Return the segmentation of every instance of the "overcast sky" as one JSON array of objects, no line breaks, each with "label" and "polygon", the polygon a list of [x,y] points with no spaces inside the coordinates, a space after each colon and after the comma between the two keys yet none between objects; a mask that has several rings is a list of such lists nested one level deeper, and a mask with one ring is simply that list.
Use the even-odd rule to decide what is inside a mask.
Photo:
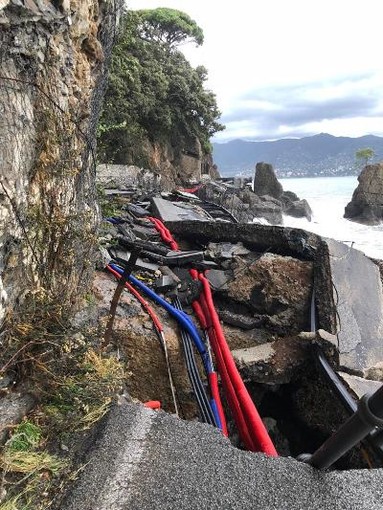
[{"label": "overcast sky", "polygon": [[184,46],[183,50],[193,66],[202,64],[207,67],[209,74],[207,87],[215,92],[226,130],[216,135],[215,141],[224,141],[237,138],[257,140],[270,140],[289,137],[300,137],[324,132],[339,136],[357,137],[367,134],[383,135],[383,32],[380,0],[265,0],[261,2],[254,0],[217,1],[211,0],[127,0],[128,8],[136,9],[162,7],[176,8],[189,14],[203,29],[205,37],[204,45],[198,48],[191,45]]}]

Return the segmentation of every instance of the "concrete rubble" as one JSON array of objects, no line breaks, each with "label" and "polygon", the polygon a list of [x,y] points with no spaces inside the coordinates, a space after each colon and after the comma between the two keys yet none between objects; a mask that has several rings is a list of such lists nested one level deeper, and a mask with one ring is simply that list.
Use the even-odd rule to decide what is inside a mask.
[{"label": "concrete rubble", "polygon": [[[78,458],[79,466],[89,461],[74,487],[69,488],[61,510],[119,508],[214,508],[224,500],[227,508],[253,508],[256,503],[263,509],[333,508],[333,499],[337,497],[337,508],[348,510],[381,508],[381,471],[357,470],[368,466],[359,445],[355,447],[334,467],[355,470],[319,473],[291,458],[305,452],[312,452],[345,421],[347,414],[318,369],[315,352],[320,349],[354,401],[382,383],[366,379],[379,379],[383,355],[381,342],[382,306],[382,287],[378,265],[361,253],[340,243],[297,229],[235,222],[225,208],[208,209],[203,200],[189,193],[138,193],[133,190],[119,196],[120,215],[104,221],[102,237],[104,248],[100,258],[104,265],[110,260],[125,265],[134,249],[141,249],[134,273],[168,301],[178,297],[186,313],[192,315],[191,304],[201,293],[201,284],[188,276],[190,267],[206,272],[213,290],[215,306],[235,361],[277,449],[285,458],[271,459],[262,455],[244,452],[232,419],[228,417],[229,441],[211,427],[197,422],[201,419],[186,369],[177,325],[159,305],[151,304],[163,323],[182,421],[163,412],[153,413],[138,405],[116,406],[90,439],[90,450]],[[160,400],[164,411],[173,415],[174,409],[164,357],[156,334],[146,313],[132,295],[124,292],[117,308],[111,350],[116,349],[120,359],[127,360],[126,391],[134,402]],[[117,283],[108,275],[99,270],[95,280],[96,316],[100,323],[108,316],[110,301]],[[163,241],[151,220],[152,216],[160,218],[178,242],[181,251],[175,251]],[[372,456],[377,468],[382,465],[378,457]],[[216,493],[208,483],[217,485]]]}]

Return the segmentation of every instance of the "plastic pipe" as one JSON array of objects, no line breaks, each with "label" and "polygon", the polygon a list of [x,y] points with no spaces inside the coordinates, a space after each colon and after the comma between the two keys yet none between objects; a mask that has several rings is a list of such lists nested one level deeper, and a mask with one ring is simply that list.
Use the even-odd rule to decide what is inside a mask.
[{"label": "plastic pipe", "polygon": [[222,331],[218,316],[213,303],[209,283],[205,276],[199,275],[200,280],[204,286],[205,296],[214,328],[216,333],[218,343],[221,349],[225,362],[226,367],[238,398],[238,400],[243,410],[249,430],[254,436],[254,446],[259,450],[271,456],[276,456],[278,455],[274,446],[254,404],[245,386],[236,366],[230,350],[227,344]]},{"label": "plastic pipe", "polygon": [[357,410],[316,452],[304,460],[311,465],[320,469],[325,469],[329,467],[360,441],[366,437],[375,427],[383,428],[383,386],[372,394],[366,394],[359,400]]}]

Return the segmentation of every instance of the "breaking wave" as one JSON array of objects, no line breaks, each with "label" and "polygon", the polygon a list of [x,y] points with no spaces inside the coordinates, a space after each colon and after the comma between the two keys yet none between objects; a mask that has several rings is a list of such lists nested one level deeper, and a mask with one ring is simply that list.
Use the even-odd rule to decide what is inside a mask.
[{"label": "breaking wave", "polygon": [[347,220],[343,217],[345,205],[351,200],[352,194],[358,183],[356,175],[345,177],[294,178],[280,180],[284,189],[295,192],[300,198],[308,201],[313,211],[313,217],[311,223],[304,218],[295,218],[284,215],[284,226],[300,228],[310,231],[325,237],[329,237],[353,247],[374,258],[383,259],[383,224],[375,226],[368,226]]}]

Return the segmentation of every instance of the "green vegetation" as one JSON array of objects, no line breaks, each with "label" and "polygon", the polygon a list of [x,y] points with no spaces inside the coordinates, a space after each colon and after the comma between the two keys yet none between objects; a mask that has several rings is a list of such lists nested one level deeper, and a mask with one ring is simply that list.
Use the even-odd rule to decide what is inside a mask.
[{"label": "green vegetation", "polygon": [[149,142],[167,143],[180,150],[188,146],[195,138],[199,139],[205,153],[211,151],[209,140],[214,133],[225,128],[217,121],[220,115],[214,94],[203,87],[208,74],[204,67],[193,68],[178,48],[179,44],[190,41],[202,45],[203,35],[201,28],[183,12],[171,9],[162,8],[152,10],[128,11],[123,15],[120,33],[114,49],[104,107],[98,130],[99,138],[99,157],[101,161],[123,164],[129,163],[144,166],[150,166],[146,158],[145,144]]},{"label": "green vegetation", "polygon": [[363,165],[364,166],[368,164],[371,159],[375,156],[375,151],[371,148],[363,148],[356,151],[355,156],[358,166]]},{"label": "green vegetation", "polygon": [[9,439],[0,451],[0,475],[2,479],[0,510],[42,510],[51,506],[53,500],[60,498],[66,482],[74,477],[79,466],[75,465],[73,448],[83,431],[92,427],[108,410],[114,398],[121,393],[125,378],[124,366],[114,357],[101,353],[100,348],[103,338],[103,328],[89,326],[85,331],[73,333],[68,327],[62,307],[49,305],[36,294],[33,306],[24,310],[22,316],[16,315],[9,320],[7,332],[4,336],[0,375],[16,368],[33,390],[40,403],[24,421],[12,429]]},{"label": "green vegetation", "polygon": [[158,8],[151,10],[144,10],[138,11],[141,19],[138,29],[141,38],[150,42],[154,41],[166,45],[171,48],[188,41],[193,41],[198,45],[203,44],[204,37],[202,29],[185,13],[178,10],[166,8]]},{"label": "green vegetation", "polygon": [[25,421],[18,425],[14,430],[12,435],[10,439],[7,443],[7,447],[8,451],[15,452],[23,452],[28,451],[37,447],[40,441],[41,437],[41,428],[32,423],[28,421]]}]

